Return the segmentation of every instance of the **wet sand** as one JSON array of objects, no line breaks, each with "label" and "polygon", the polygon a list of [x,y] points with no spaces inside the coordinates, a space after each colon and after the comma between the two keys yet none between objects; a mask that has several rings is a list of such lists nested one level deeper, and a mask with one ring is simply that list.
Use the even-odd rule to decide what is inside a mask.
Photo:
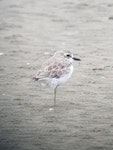
[{"label": "wet sand", "polygon": [[[93,0],[78,0],[74,1],[68,0],[55,1],[49,0],[35,1],[37,0],[20,0],[16,1],[0,0],[0,150],[113,150],[113,0]],[[64,50],[69,49],[78,57],[82,60],[80,63],[76,62],[74,64],[74,72],[71,79],[65,84],[59,87],[57,95],[57,107],[52,111],[48,110],[53,104],[53,90],[40,87],[38,83],[33,81],[31,78],[39,68],[42,62],[53,54],[56,50]]]}]

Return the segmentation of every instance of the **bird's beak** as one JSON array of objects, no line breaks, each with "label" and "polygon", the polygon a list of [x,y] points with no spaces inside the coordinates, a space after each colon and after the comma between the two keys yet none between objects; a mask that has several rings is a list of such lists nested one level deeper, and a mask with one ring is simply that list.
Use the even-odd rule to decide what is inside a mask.
[{"label": "bird's beak", "polygon": [[80,61],[82,61],[78,58],[73,57],[73,60]]}]

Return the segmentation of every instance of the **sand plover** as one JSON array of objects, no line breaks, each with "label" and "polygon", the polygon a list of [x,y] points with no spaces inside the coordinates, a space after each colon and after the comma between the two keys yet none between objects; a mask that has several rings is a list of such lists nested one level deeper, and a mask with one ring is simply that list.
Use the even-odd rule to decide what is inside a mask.
[{"label": "sand plover", "polygon": [[56,104],[56,97],[57,87],[61,84],[65,82],[71,77],[73,70],[73,63],[72,65],[73,60],[81,61],[80,60],[79,58],[75,58],[71,52],[69,51],[57,51],[54,55],[53,57],[52,57],[43,64],[42,65],[40,69],[36,75],[36,76],[32,78],[35,79],[37,81],[43,82],[54,89],[54,107]]}]

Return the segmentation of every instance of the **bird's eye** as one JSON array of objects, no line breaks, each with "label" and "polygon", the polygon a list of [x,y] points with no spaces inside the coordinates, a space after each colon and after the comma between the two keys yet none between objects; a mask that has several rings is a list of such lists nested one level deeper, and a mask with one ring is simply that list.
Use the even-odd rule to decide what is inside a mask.
[{"label": "bird's eye", "polygon": [[72,57],[68,54],[65,56],[70,57]]}]

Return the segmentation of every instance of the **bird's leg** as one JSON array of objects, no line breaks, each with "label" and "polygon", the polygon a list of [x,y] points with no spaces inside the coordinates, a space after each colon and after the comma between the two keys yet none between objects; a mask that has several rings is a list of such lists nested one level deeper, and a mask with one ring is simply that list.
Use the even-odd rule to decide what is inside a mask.
[{"label": "bird's leg", "polygon": [[58,85],[57,85],[54,90],[54,108],[56,104],[56,94]]}]

